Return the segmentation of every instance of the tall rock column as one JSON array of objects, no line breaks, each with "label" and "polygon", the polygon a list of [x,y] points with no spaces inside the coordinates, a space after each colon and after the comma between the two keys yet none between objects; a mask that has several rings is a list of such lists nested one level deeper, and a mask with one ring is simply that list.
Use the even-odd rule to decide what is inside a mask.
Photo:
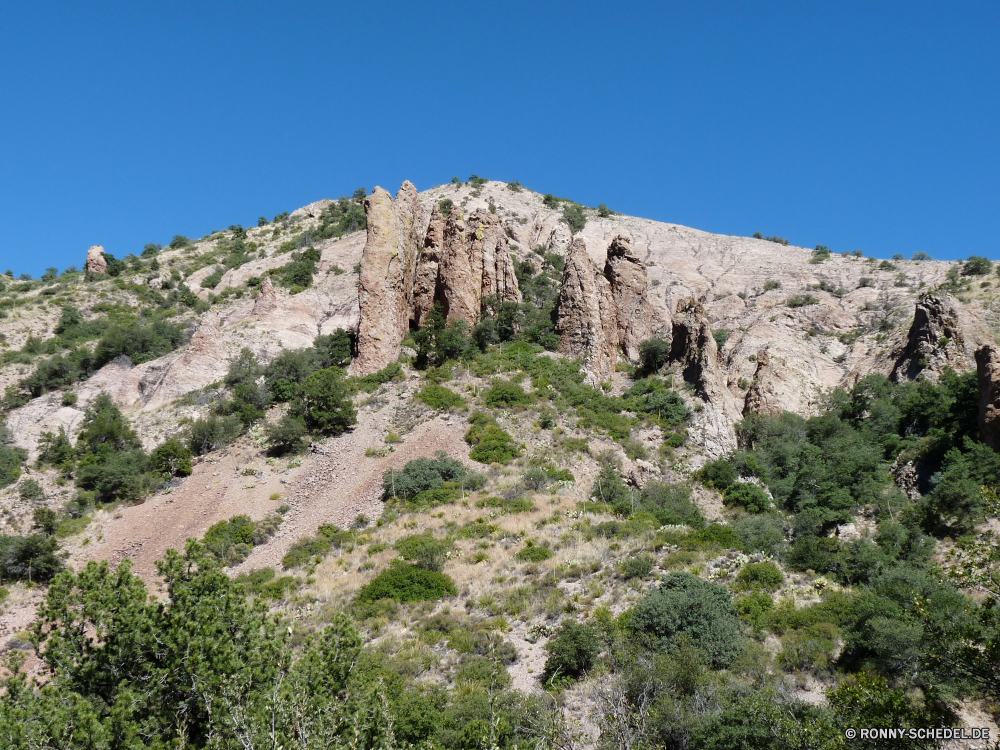
[{"label": "tall rock column", "polygon": [[977,367],[979,399],[979,421],[980,435],[983,442],[995,450],[1000,452],[1000,351],[994,345],[985,345],[976,351],[975,356]]},{"label": "tall rock column", "polygon": [[647,276],[645,267],[633,250],[630,235],[622,229],[613,238],[608,248],[604,274],[610,283],[617,311],[618,340],[623,353],[630,362],[639,362],[639,343],[652,337],[654,311],[647,297]]},{"label": "tall rock column", "polygon": [[499,216],[480,209],[464,219],[458,207],[453,207],[445,225],[443,245],[438,268],[437,300],[441,302],[448,320],[463,320],[473,327],[479,322],[484,299],[494,297],[501,301],[521,302],[521,297],[509,250],[509,241]]},{"label": "tall rock column", "polygon": [[435,300],[439,293],[439,270],[444,243],[445,227],[446,220],[436,204],[432,211],[415,275],[411,303],[410,322],[418,327],[433,308]]},{"label": "tall rock column", "polygon": [[571,357],[584,359],[591,382],[599,383],[609,380],[614,372],[617,362],[618,339],[617,312],[610,283],[590,259],[583,238],[577,237],[569,247],[557,307],[556,331],[560,336],[560,351]]},{"label": "tall rock column", "polygon": [[756,355],[756,370],[751,384],[745,396],[742,414],[745,416],[750,413],[756,413],[764,415],[773,415],[780,414],[782,410],[772,384],[775,374],[771,364],[769,353],[767,349],[760,349]]},{"label": "tall rock column", "polygon": [[104,248],[101,246],[92,246],[88,251],[85,267],[86,274],[91,275],[107,274],[108,266],[104,253]]},{"label": "tall rock column", "polygon": [[677,314],[673,320],[670,362],[681,363],[684,380],[694,384],[699,395],[706,399],[711,400],[718,397],[722,390],[718,365],[718,346],[712,334],[704,309],[701,304],[692,298],[688,298],[678,303]]},{"label": "tall rock column", "polygon": [[410,303],[421,238],[423,215],[415,187],[408,181],[403,184],[394,201],[388,192],[378,186],[365,200],[367,220],[367,240],[362,254],[359,285],[360,319],[358,333],[358,355],[351,368],[356,374],[368,374],[382,369],[399,357],[402,341],[409,328]]}]

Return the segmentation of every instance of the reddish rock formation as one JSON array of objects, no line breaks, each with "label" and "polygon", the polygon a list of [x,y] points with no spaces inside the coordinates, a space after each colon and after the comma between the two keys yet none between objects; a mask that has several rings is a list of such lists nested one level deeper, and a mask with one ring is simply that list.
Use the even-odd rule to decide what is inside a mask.
[{"label": "reddish rock formation", "polygon": [[718,348],[709,326],[703,306],[691,297],[678,302],[677,316],[673,319],[670,362],[681,364],[684,380],[695,385],[697,393],[708,400],[718,388]]},{"label": "reddish rock formation", "polygon": [[252,315],[258,317],[272,312],[277,306],[277,295],[270,276],[265,276],[253,306]]},{"label": "reddish rock formation", "polygon": [[432,211],[415,275],[410,314],[411,325],[419,326],[428,312],[432,310],[438,291],[439,267],[444,244],[445,218],[441,213],[439,208],[436,204]]},{"label": "reddish rock formation", "polygon": [[986,345],[977,350],[975,356],[977,367],[979,398],[979,419],[980,435],[983,442],[995,450],[1000,451],[1000,350],[994,345]]},{"label": "reddish rock formation", "polygon": [[971,352],[968,352],[963,328],[956,307],[950,299],[927,292],[921,295],[916,304],[914,318],[905,342],[892,352],[894,363],[890,376],[891,380],[914,379],[923,372],[934,377],[947,367],[960,372],[971,370]]},{"label": "reddish rock formation", "polygon": [[618,343],[625,357],[632,362],[639,362],[639,343],[652,337],[654,311],[647,297],[647,275],[645,267],[633,250],[630,235],[622,229],[612,240],[608,248],[604,273],[610,284],[617,312]]},{"label": "reddish rock formation", "polygon": [[367,219],[367,241],[362,255],[358,293],[360,316],[358,335],[358,355],[351,367],[357,374],[368,374],[379,370],[398,359],[402,340],[408,331],[410,303],[417,260],[421,244],[422,212],[415,187],[409,182],[404,182],[394,201],[384,189],[376,188],[365,200]]},{"label": "reddish rock formation", "polygon": [[614,372],[617,362],[618,340],[617,311],[610,283],[590,259],[583,239],[578,237],[570,244],[557,305],[556,332],[561,336],[560,351],[568,356],[585,359],[585,368],[593,380],[599,383],[609,380]]},{"label": "reddish rock formation", "polygon": [[440,254],[435,299],[441,303],[448,320],[462,320],[473,326],[479,323],[483,302],[494,297],[501,302],[521,302],[521,297],[509,252],[509,240],[499,217],[486,211],[476,211],[465,220],[457,206],[451,211],[444,228],[443,250]]},{"label": "reddish rock formation", "polygon": [[92,246],[88,251],[87,257],[85,265],[85,270],[88,275],[99,274],[106,274],[108,266],[106,258],[104,256],[104,248],[101,246]]},{"label": "reddish rock formation", "polygon": [[767,349],[760,349],[756,356],[756,370],[751,384],[746,394],[742,412],[744,416],[750,413],[758,413],[764,415],[771,415],[780,414],[782,409],[772,383],[774,375],[769,354]]}]

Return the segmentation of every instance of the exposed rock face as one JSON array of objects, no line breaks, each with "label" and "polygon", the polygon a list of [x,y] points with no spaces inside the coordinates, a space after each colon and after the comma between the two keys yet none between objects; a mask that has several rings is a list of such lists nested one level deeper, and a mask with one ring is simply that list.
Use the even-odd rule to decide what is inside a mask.
[{"label": "exposed rock face", "polygon": [[979,419],[980,435],[983,442],[995,450],[1000,451],[1000,351],[996,346],[986,345],[977,350],[975,356],[977,367],[979,398]]},{"label": "exposed rock face", "polygon": [[419,235],[423,225],[423,214],[415,187],[408,181],[403,184],[394,201],[387,191],[377,187],[365,200],[367,219],[367,241],[362,255],[358,293],[360,312],[358,335],[358,355],[351,368],[358,374],[368,374],[379,370],[398,359],[402,341],[408,330],[410,304],[415,270],[421,243]]},{"label": "exposed rock face", "polygon": [[445,226],[443,248],[440,258],[436,298],[442,305],[448,320],[462,320],[473,326],[479,322],[483,301],[494,296],[499,301],[521,302],[521,297],[509,252],[509,239],[498,216],[482,210],[475,212],[465,220],[458,207],[452,209]]},{"label": "exposed rock face", "polygon": [[266,275],[254,303],[252,315],[257,316],[265,315],[273,311],[277,306],[277,296],[270,277]]},{"label": "exposed rock face", "polygon": [[783,411],[772,384],[774,373],[771,364],[770,356],[767,349],[760,349],[756,356],[757,365],[753,380],[746,394],[742,414],[746,415],[750,413],[756,413],[764,415],[774,415],[779,414]]},{"label": "exposed rock face", "polygon": [[604,273],[610,284],[617,311],[618,342],[625,357],[632,362],[639,362],[639,343],[651,337],[654,314],[652,306],[647,297],[647,276],[645,267],[633,250],[630,235],[622,229],[612,240],[608,248]]},{"label": "exposed rock face", "polygon": [[966,351],[966,341],[957,309],[951,300],[928,292],[921,295],[916,304],[914,318],[905,343],[892,352],[895,362],[890,375],[892,380],[913,379],[922,373],[933,379],[947,366],[959,372],[968,371],[972,365],[971,352]]},{"label": "exposed rock face", "polygon": [[101,246],[92,246],[88,251],[85,267],[86,274],[106,274],[108,266],[107,261],[104,256],[104,248]]},{"label": "exposed rock face", "polygon": [[703,306],[692,298],[687,298],[678,304],[676,316],[673,320],[670,362],[682,364],[683,379],[695,385],[697,393],[704,398],[710,398],[710,391],[715,385],[718,366],[718,348],[708,323]]},{"label": "exposed rock face", "polygon": [[432,211],[415,275],[410,315],[411,325],[419,326],[427,314],[433,309],[434,301],[439,295],[439,268],[444,245],[445,227],[446,221],[436,204]]},{"label": "exposed rock face", "polygon": [[583,238],[577,237],[570,246],[566,261],[557,307],[556,332],[561,336],[560,351],[568,356],[585,359],[585,368],[593,380],[599,383],[609,380],[614,372],[617,362],[618,338],[617,311],[610,283],[590,259]]}]

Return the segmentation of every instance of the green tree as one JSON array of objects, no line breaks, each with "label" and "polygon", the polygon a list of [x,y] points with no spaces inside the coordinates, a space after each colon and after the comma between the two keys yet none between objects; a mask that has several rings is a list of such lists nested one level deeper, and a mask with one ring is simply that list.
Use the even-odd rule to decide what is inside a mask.
[{"label": "green tree", "polygon": [[341,434],[355,425],[357,421],[356,411],[352,401],[350,391],[343,379],[343,371],[338,368],[328,368],[311,374],[302,385],[295,411],[301,415],[309,427],[323,434],[334,435]]}]

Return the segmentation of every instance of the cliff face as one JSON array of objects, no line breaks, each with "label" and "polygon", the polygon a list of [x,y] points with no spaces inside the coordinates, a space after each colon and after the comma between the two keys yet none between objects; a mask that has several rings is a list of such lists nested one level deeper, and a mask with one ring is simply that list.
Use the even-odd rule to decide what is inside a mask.
[{"label": "cliff face", "polygon": [[499,216],[486,211],[476,211],[465,220],[457,207],[452,209],[445,226],[443,247],[438,270],[436,301],[440,302],[448,320],[463,320],[471,327],[479,322],[484,301],[494,298],[499,302],[521,302],[521,297],[510,255],[509,240]]},{"label": "cliff face", "polygon": [[746,393],[742,412],[744,416],[751,413],[757,413],[763,415],[771,415],[780,414],[782,409],[773,384],[775,376],[770,357],[767,349],[760,349],[756,355],[756,369],[753,379]]},{"label": "cliff face", "polygon": [[615,371],[619,350],[631,363],[639,362],[639,343],[652,337],[654,312],[648,299],[646,269],[632,249],[631,236],[623,230],[616,233],[608,246],[603,274],[587,254],[586,242],[578,236],[570,245],[558,303],[556,331],[561,335],[560,351],[586,360],[586,369],[598,383],[608,380]]},{"label": "cliff face", "polygon": [[585,368],[593,381],[600,383],[610,379],[616,368],[618,344],[617,310],[610,283],[590,259],[583,238],[576,238],[570,246],[557,305],[556,331],[560,336],[560,352],[568,356],[585,359]]},{"label": "cliff face", "polygon": [[439,270],[444,243],[446,221],[439,208],[436,204],[432,210],[415,276],[410,313],[410,322],[412,326],[419,327],[427,314],[433,309],[435,300],[439,295]]},{"label": "cliff face", "polygon": [[358,334],[358,356],[351,367],[357,374],[367,374],[378,371],[399,358],[402,341],[409,329],[410,305],[419,251],[422,246],[423,213],[415,187],[405,181],[394,201],[386,190],[377,187],[365,200],[367,220],[367,239],[361,258],[358,292],[360,315]]}]

